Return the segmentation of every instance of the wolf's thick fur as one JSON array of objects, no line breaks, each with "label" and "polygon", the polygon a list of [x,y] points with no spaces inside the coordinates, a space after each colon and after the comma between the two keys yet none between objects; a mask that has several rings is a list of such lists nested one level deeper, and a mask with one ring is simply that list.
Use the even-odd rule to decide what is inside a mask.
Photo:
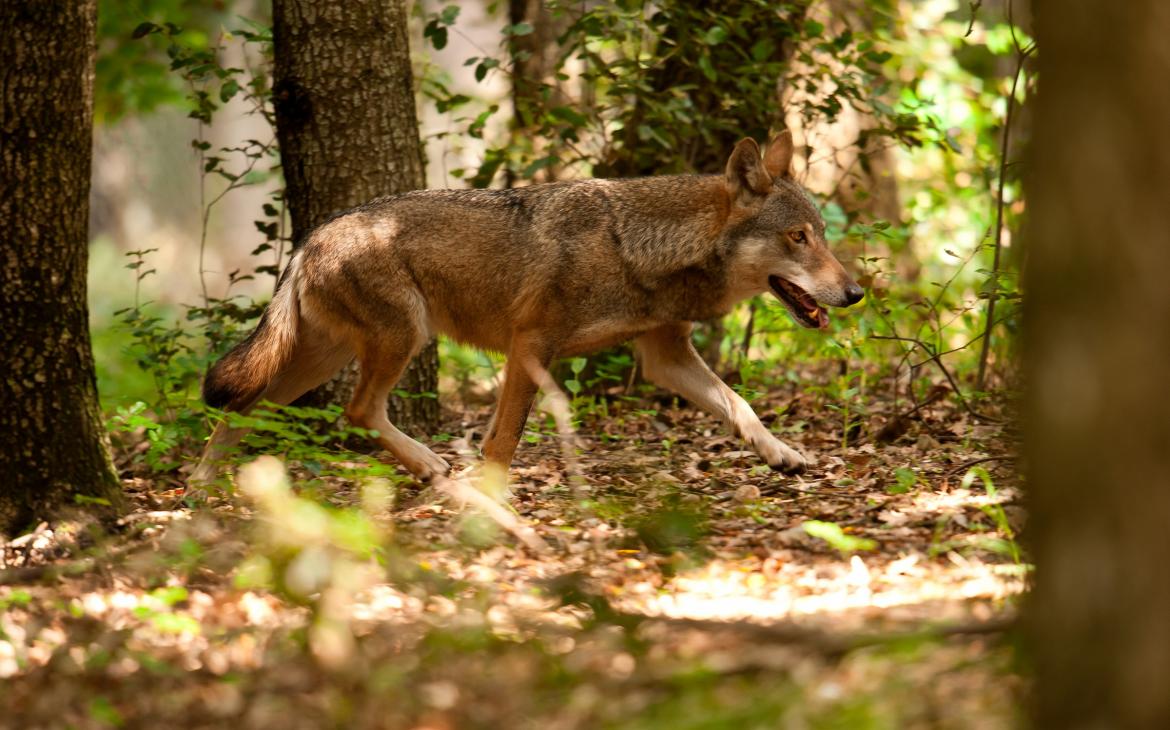
[{"label": "wolf's thick fur", "polygon": [[[509,465],[534,397],[538,373],[555,357],[586,353],[634,338],[645,376],[721,417],[775,469],[802,469],[805,458],[767,432],[749,406],[706,367],[689,342],[690,322],[724,315],[739,301],[772,288],[805,326],[824,326],[827,320],[818,303],[845,307],[861,298],[861,291],[827,249],[822,218],[789,172],[792,142],[786,134],[772,143],[763,161],[755,141],[743,140],[733,151],[724,175],[562,182],[509,190],[446,190],[420,191],[379,199],[339,215],[312,231],[289,265],[256,331],[209,370],[203,392],[209,405],[245,412],[262,399],[284,405],[325,381],[356,356],[362,373],[346,415],[357,425],[379,431],[377,441],[422,480],[447,472],[446,461],[395,428],[386,417],[386,398],[412,357],[437,333],[508,355],[507,373],[498,408],[483,447],[488,461]],[[214,434],[193,480],[214,476],[214,459],[243,433],[222,425]]]}]

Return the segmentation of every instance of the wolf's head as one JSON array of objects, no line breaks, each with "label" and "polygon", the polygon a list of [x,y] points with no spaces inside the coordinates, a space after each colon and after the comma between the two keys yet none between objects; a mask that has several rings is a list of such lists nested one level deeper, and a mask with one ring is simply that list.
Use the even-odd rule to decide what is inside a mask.
[{"label": "wolf's head", "polygon": [[761,160],[760,148],[753,139],[743,139],[734,148],[726,167],[726,186],[732,202],[734,223],[728,232],[733,244],[730,264],[733,287],[746,295],[771,290],[783,302],[798,323],[809,328],[826,328],[829,320],[823,305],[846,307],[859,302],[865,293],[829,250],[825,238],[825,223],[805,191],[792,177],[790,169],[793,153],[792,136],[786,132],[774,139]]}]

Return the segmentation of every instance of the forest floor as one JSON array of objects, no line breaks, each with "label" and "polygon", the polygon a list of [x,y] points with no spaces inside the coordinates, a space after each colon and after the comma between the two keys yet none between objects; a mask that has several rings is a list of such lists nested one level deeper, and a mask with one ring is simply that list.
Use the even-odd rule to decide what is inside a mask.
[{"label": "forest floor", "polygon": [[[254,473],[258,486],[187,507],[175,480],[125,476],[132,510],[100,538],[78,524],[44,525],[2,547],[0,583],[0,727],[479,728],[1002,728],[1018,726],[1027,688],[1012,627],[1030,573],[1014,539],[1024,522],[1009,413],[993,401],[979,404],[993,420],[977,419],[947,397],[876,437],[900,407],[872,393],[869,422],[843,446],[842,413],[825,408],[817,394],[788,387],[764,394],[754,405],[783,438],[817,460],[799,478],[772,473],[710,417],[666,401],[615,402],[579,416],[576,464],[550,429],[530,430],[516,455],[509,501],[527,544],[437,490],[407,482],[383,505],[356,481],[318,480],[318,487],[282,492],[280,472]],[[488,418],[487,408],[447,409],[448,438],[434,448],[456,463]],[[962,479],[972,465],[986,469],[993,485]]]}]

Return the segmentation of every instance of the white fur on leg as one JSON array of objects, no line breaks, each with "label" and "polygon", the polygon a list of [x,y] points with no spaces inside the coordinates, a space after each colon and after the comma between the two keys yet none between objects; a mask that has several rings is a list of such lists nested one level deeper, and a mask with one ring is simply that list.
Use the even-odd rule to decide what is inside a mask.
[{"label": "white fur on leg", "polygon": [[805,457],[770,433],[747,402],[711,371],[686,338],[670,339],[658,338],[639,343],[643,370],[647,378],[658,385],[678,393],[696,405],[723,420],[730,430],[742,438],[774,469],[789,472],[803,471],[807,463]]},{"label": "white fur on leg", "polygon": [[251,430],[243,427],[232,428],[225,422],[220,422],[215,428],[205,447],[199,463],[188,478],[187,483],[187,489],[202,489],[210,485],[217,477],[219,473],[219,462],[224,456],[227,450],[238,443]]}]

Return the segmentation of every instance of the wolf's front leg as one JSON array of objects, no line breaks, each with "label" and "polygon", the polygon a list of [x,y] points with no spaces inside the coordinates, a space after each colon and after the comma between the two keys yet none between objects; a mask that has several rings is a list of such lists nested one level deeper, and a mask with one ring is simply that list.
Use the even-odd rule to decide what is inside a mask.
[{"label": "wolf's front leg", "polygon": [[806,466],[805,457],[770,433],[746,401],[723,382],[706,364],[694,349],[690,339],[691,324],[687,323],[675,323],[653,330],[640,337],[636,342],[644,374],[651,381],[662,387],[672,390],[707,411],[721,418],[731,430],[742,438],[774,469],[790,473],[802,472]]},{"label": "wolf's front leg", "polygon": [[551,358],[550,350],[544,338],[538,334],[522,332],[514,334],[507,355],[506,371],[504,385],[483,446],[484,459],[506,471],[510,465],[537,392],[537,375],[546,371]]}]

